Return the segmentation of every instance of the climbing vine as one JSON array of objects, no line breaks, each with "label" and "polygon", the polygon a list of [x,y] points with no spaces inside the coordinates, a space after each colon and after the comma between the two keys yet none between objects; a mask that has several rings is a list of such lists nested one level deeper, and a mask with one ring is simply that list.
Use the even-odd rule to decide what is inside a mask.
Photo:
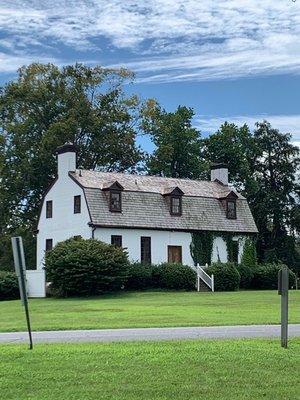
[{"label": "climbing vine", "polygon": [[214,238],[215,236],[213,232],[202,231],[204,232],[200,232],[192,233],[192,240],[190,248],[192,257],[195,265],[199,263],[199,265],[211,264],[211,260],[213,245]]}]

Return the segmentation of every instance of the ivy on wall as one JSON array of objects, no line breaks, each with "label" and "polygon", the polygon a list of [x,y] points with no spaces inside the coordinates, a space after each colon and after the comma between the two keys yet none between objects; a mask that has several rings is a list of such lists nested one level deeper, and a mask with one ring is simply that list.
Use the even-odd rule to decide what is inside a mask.
[{"label": "ivy on wall", "polygon": [[197,264],[201,265],[210,264],[211,262],[212,251],[213,247],[213,242],[216,235],[212,232],[204,231],[200,232],[192,233],[192,241],[190,247],[192,257],[195,265]]},{"label": "ivy on wall", "polygon": [[[239,250],[239,244],[240,240],[233,240],[233,238],[237,236],[241,236],[241,234],[236,232],[214,232],[204,231],[200,232],[192,233],[192,241],[190,247],[191,255],[193,259],[195,264],[203,265],[212,263],[211,262],[214,238],[221,237],[225,241],[226,245],[228,261],[234,261],[237,259]],[[246,249],[244,246],[244,251],[248,252],[248,247],[250,243],[253,243],[255,249],[255,241],[253,236],[248,234],[243,235],[245,241]]]}]

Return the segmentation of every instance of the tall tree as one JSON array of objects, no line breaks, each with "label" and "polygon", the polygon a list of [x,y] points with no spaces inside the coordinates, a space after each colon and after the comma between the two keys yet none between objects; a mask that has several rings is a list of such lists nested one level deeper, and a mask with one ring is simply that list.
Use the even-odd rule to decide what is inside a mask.
[{"label": "tall tree", "polygon": [[0,188],[0,195],[6,199],[9,208],[5,210],[6,226],[29,226],[35,222],[38,208],[42,194],[56,173],[55,149],[66,142],[74,142],[79,149],[78,162],[83,168],[122,171],[135,169],[142,157],[142,151],[136,146],[135,139],[139,126],[140,110],[141,104],[136,96],[125,96],[123,88],[124,83],[132,79],[132,73],[123,69],[116,70],[97,67],[92,68],[78,64],[59,68],[51,64],[33,64],[19,70],[17,79],[6,84],[0,91],[0,134],[3,140],[2,147],[2,162]]},{"label": "tall tree", "polygon": [[233,124],[224,123],[216,134],[210,136],[205,142],[205,153],[210,162],[217,160],[228,164],[230,173],[230,180],[247,197],[259,231],[258,254],[261,260],[274,260],[279,259],[293,265],[297,264],[295,249],[295,239],[294,234],[297,230],[299,206],[299,187],[296,176],[299,165],[299,149],[291,144],[291,134],[284,134],[273,128],[266,120],[257,124],[253,136],[246,125],[239,128]]},{"label": "tall tree", "polygon": [[192,109],[187,107],[179,106],[175,112],[167,112],[159,107],[155,103],[149,113],[149,107],[144,115],[143,128],[145,133],[150,134],[151,139],[156,147],[153,153],[149,158],[147,165],[149,173],[151,174],[169,177],[198,179],[203,175],[205,170],[202,155],[202,144],[200,132],[196,129],[192,127],[192,120],[194,113]]}]

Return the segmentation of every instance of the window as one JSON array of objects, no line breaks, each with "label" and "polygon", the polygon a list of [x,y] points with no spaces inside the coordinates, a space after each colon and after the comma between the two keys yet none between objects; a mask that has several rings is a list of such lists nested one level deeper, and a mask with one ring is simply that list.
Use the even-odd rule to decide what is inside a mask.
[{"label": "window", "polygon": [[45,249],[47,253],[49,251],[52,250],[53,246],[53,239],[46,239],[46,244]]},{"label": "window", "polygon": [[182,213],[182,200],[181,196],[171,196],[171,211],[170,209],[171,215],[181,215]]},{"label": "window", "polygon": [[168,262],[171,263],[182,263],[182,247],[180,246],[168,246]]},{"label": "window", "polygon": [[120,235],[111,235],[111,244],[117,247],[122,247],[122,236]]},{"label": "window", "polygon": [[236,219],[236,201],[234,200],[227,200],[227,218],[230,219]]},{"label": "window", "polygon": [[110,194],[110,211],[113,212],[121,212],[121,192],[119,191],[111,191]]},{"label": "window", "polygon": [[75,196],[74,197],[74,214],[81,213],[81,196],[79,195]]},{"label": "window", "polygon": [[147,264],[151,264],[151,237],[141,237],[141,263]]},{"label": "window", "polygon": [[49,200],[50,201],[46,201],[46,218],[52,218],[53,214],[53,202]]}]

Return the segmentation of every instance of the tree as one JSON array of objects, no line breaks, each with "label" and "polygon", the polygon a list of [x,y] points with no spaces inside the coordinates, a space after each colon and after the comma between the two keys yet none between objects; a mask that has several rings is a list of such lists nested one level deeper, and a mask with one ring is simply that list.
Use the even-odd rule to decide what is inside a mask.
[{"label": "tree", "polygon": [[[278,258],[289,265],[293,262],[291,255],[291,240],[286,236],[291,233],[293,211],[296,204],[299,203],[299,186],[297,182],[296,176],[300,161],[299,154],[299,149],[291,144],[291,134],[281,134],[277,129],[272,128],[268,121],[264,121],[256,124],[256,129],[254,133],[254,139],[256,143],[258,151],[256,159],[255,178],[258,184],[259,190],[255,193],[255,197],[251,207],[260,233],[260,244],[261,250],[268,254],[274,254],[274,258]],[[268,261],[273,261],[271,256]],[[293,252],[295,251],[293,243]]]},{"label": "tree", "polygon": [[155,103],[152,108],[151,112],[144,113],[144,118],[142,127],[145,133],[150,134],[152,140],[156,148],[154,152],[149,158],[147,164],[149,174],[178,178],[185,178],[198,179],[203,175],[205,170],[202,155],[202,144],[200,132],[196,129],[192,127],[192,119],[195,112],[190,108],[179,106],[175,112],[167,112],[159,107]]},{"label": "tree", "polygon": [[78,162],[81,167],[88,169],[100,169],[110,171],[130,171],[136,169],[143,156],[142,151],[136,146],[135,139],[138,130],[141,104],[136,96],[125,96],[122,84],[132,79],[132,74],[126,70],[105,69],[98,66],[93,68],[78,64],[60,69],[52,64],[32,64],[19,70],[17,80],[9,82],[0,91],[0,169],[1,173],[0,190],[0,199],[4,199],[0,208],[0,216],[5,217],[1,225],[2,231],[8,227],[24,226],[29,227],[35,223],[41,196],[55,175],[56,171],[55,149],[67,141],[74,142],[78,148]]},{"label": "tree", "polygon": [[272,261],[280,260],[291,266],[296,264],[295,239],[294,234],[297,230],[298,219],[299,187],[296,177],[299,161],[299,149],[291,144],[291,135],[281,133],[270,125],[266,120],[256,124],[256,131],[252,135],[246,124],[240,128],[233,124],[224,123],[217,133],[205,140],[205,154],[210,162],[218,161],[228,163],[230,180],[247,198],[259,231],[257,246],[259,260]]}]

